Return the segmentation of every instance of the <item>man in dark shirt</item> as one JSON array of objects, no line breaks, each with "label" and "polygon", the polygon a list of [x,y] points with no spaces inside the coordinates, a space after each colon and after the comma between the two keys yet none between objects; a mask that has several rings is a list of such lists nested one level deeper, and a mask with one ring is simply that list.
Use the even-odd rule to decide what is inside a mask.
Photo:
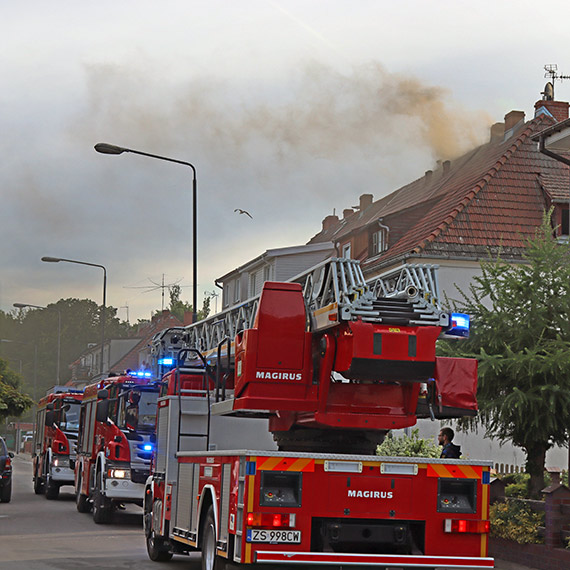
[{"label": "man in dark shirt", "polygon": [[460,459],[461,451],[460,447],[452,443],[454,435],[454,431],[448,427],[443,427],[438,436],[438,441],[439,445],[443,446],[440,458],[456,459]]}]

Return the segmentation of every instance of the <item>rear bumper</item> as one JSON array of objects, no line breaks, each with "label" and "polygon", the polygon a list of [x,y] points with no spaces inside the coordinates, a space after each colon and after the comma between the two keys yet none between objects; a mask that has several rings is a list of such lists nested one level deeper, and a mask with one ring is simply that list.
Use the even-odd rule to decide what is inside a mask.
[{"label": "rear bumper", "polygon": [[285,564],[308,564],[323,565],[328,564],[353,566],[375,566],[389,568],[423,568],[427,570],[443,567],[450,570],[455,569],[494,569],[494,559],[478,557],[411,555],[356,554],[303,552],[257,551],[254,556],[257,563]]}]

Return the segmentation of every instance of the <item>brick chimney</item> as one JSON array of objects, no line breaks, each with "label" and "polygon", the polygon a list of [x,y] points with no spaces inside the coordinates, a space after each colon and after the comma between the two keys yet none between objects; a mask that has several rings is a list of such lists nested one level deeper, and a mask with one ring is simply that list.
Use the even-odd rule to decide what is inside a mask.
[{"label": "brick chimney", "polygon": [[524,121],[525,115],[524,111],[516,111],[514,110],[505,115],[505,123],[504,128],[506,132],[510,130],[518,124],[519,122]]},{"label": "brick chimney", "polygon": [[433,172],[432,170],[429,170],[425,171],[425,181],[428,185],[430,183],[432,178]]},{"label": "brick chimney", "polygon": [[550,100],[539,100],[534,104],[535,112],[535,118],[539,113],[539,109],[544,108],[559,122],[569,118],[569,103],[567,102]]},{"label": "brick chimney", "polygon": [[491,126],[490,133],[490,142],[495,142],[504,140],[505,128],[505,123],[496,123]]},{"label": "brick chimney", "polygon": [[443,169],[443,173],[444,175],[449,173],[451,167],[451,163],[449,160],[445,160],[442,164]]},{"label": "brick chimney", "polygon": [[347,218],[354,213],[354,210],[350,208],[343,210],[343,219],[345,219]]},{"label": "brick chimney", "polygon": [[337,224],[339,220],[338,216],[334,215],[330,215],[326,217],[325,217],[322,222],[322,231],[327,231]]},{"label": "brick chimney", "polygon": [[373,201],[373,195],[371,194],[364,194],[360,196],[359,203],[359,208],[361,212],[365,210],[367,208],[372,205]]}]

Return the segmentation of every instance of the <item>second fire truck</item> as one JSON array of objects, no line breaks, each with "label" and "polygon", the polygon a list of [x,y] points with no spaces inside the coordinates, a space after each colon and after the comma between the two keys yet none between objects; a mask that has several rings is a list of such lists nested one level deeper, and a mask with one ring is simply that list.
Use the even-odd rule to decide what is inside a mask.
[{"label": "second fire truck", "polygon": [[76,507],[79,512],[93,511],[93,519],[98,524],[110,522],[115,509],[125,503],[135,503],[142,506],[145,482],[149,475],[154,438],[156,407],[159,390],[159,384],[150,378],[150,373],[127,372],[121,375],[114,375],[85,388],[80,415],[78,449],[75,473]]}]

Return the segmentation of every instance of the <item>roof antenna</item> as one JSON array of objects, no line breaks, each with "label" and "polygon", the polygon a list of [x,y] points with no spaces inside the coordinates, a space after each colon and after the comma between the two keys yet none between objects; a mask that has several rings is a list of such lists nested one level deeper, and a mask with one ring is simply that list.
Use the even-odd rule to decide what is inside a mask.
[{"label": "roof antenna", "polygon": [[570,79],[570,76],[566,75],[558,75],[557,68],[557,64],[548,64],[544,66],[545,73],[544,77],[548,77],[552,80],[548,83],[547,83],[543,92],[540,93],[543,95],[543,100],[554,100],[554,84],[556,80]]}]

